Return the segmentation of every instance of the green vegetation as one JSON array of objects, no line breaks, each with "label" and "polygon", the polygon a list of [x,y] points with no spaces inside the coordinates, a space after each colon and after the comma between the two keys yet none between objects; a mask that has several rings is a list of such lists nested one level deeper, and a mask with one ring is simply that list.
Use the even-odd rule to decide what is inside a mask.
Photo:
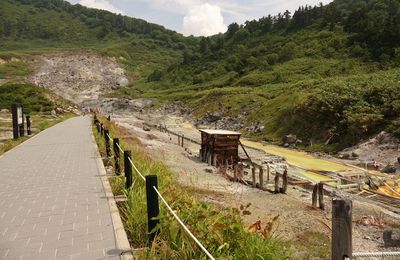
[{"label": "green vegetation", "polygon": [[29,74],[31,71],[27,65],[28,64],[18,61],[14,62],[8,62],[4,64],[0,64],[0,79],[14,79]]},{"label": "green vegetation", "polygon": [[178,102],[191,108],[195,116],[202,117],[206,111],[219,111],[225,116],[245,115],[247,126],[260,121],[265,127],[261,133],[246,133],[255,138],[274,141],[279,141],[283,135],[291,133],[298,135],[310,149],[333,151],[356,143],[362,139],[385,129],[399,135],[400,113],[398,101],[400,90],[399,80],[400,50],[400,2],[391,0],[355,1],[337,0],[326,6],[301,7],[291,16],[290,12],[262,18],[258,20],[248,21],[243,25],[231,24],[226,33],[201,39],[198,49],[193,52],[185,51],[181,63],[172,65],[164,70],[156,70],[145,79],[121,91],[132,96],[139,96],[159,99],[161,103]]},{"label": "green vegetation", "polygon": [[47,92],[43,89],[33,85],[16,83],[7,83],[0,86],[0,109],[10,109],[13,103],[20,103],[24,105],[24,113],[28,114],[34,112],[49,112],[54,109],[54,105],[52,101],[47,97]]},{"label": "green vegetation", "polygon": [[[270,233],[264,232],[264,236],[260,233],[250,233],[244,225],[240,217],[240,209],[222,208],[216,205],[198,200],[191,194],[177,184],[172,172],[162,163],[152,161],[136,138],[126,138],[121,142],[124,149],[131,150],[133,161],[143,174],[156,174],[159,179],[159,190],[184,222],[215,258],[222,259],[287,259],[291,251],[286,247],[286,243],[278,239],[274,235],[270,235],[271,230],[265,229]],[[145,184],[141,178],[134,172],[133,187],[129,190],[124,189],[124,177],[115,176],[110,178],[114,194],[126,194],[128,201],[119,205],[121,216],[130,241],[134,248],[141,248],[147,246],[147,222]],[[200,259],[205,258],[204,254],[167,211],[163,204],[160,204],[160,218],[159,235],[151,246],[149,251],[143,253],[143,259],[155,258],[160,259]],[[126,130],[106,121],[102,120],[110,130],[112,136],[128,136]],[[94,133],[101,152],[105,151],[104,138],[93,128]]]},{"label": "green vegetation", "polygon": [[[287,11],[274,16],[269,15],[256,20],[248,21],[241,25],[234,23],[230,25],[226,33],[208,37],[186,37],[157,25],[133,18],[71,4],[61,0],[4,0],[0,6],[0,57],[9,57],[21,53],[27,54],[62,49],[90,48],[103,55],[114,57],[125,66],[134,82],[113,94],[118,97],[136,97],[155,98],[161,104],[176,102],[191,108],[195,117],[202,117],[205,112],[219,111],[224,116],[243,116],[246,126],[259,122],[265,126],[261,132],[249,132],[244,134],[261,140],[280,141],[282,136],[291,133],[296,134],[310,150],[334,151],[353,144],[382,130],[390,131],[400,136],[399,86],[398,81],[400,58],[400,2],[395,0],[358,0],[354,1],[336,0],[325,6],[302,6],[293,14]],[[10,64],[0,68],[0,78],[12,71],[26,72],[12,67],[21,64]]]},{"label": "green vegetation", "polygon": [[114,57],[124,64],[135,80],[155,70],[163,68],[180,60],[182,56],[182,50],[191,49],[197,44],[198,39],[193,37],[185,37],[175,32],[158,25],[149,23],[143,20],[120,15],[116,15],[106,11],[88,8],[80,5],[72,5],[66,1],[58,0],[3,0],[0,5],[0,57],[12,57],[29,54],[35,54],[60,50],[78,50],[82,48],[95,49],[98,53]]}]

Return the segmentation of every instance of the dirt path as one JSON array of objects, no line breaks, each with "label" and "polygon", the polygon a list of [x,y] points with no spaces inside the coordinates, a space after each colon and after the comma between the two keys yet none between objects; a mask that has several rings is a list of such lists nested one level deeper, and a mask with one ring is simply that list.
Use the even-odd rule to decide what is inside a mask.
[{"label": "dirt path", "polygon": [[[262,223],[266,223],[275,216],[279,215],[278,224],[274,233],[285,240],[290,241],[290,245],[304,249],[299,251],[298,258],[308,258],[307,248],[313,248],[313,250],[325,250],[330,247],[329,243],[331,220],[331,210],[329,198],[326,199],[327,210],[321,211],[310,207],[311,195],[309,191],[294,186],[289,188],[287,195],[276,195],[256,189],[237,183],[230,182],[223,176],[218,174],[215,168],[199,161],[198,156],[199,145],[186,142],[183,148],[178,146],[177,137],[163,133],[154,128],[149,131],[143,130],[144,126],[165,123],[169,129],[183,134],[188,137],[198,139],[197,130],[186,124],[184,119],[177,117],[154,114],[131,113],[115,115],[111,118],[120,125],[128,129],[134,134],[139,137],[155,160],[161,160],[176,172],[176,178],[182,185],[195,192],[202,199],[216,203],[220,205],[238,208],[242,205],[252,204],[249,208],[251,215],[242,216],[248,226],[260,219]],[[389,227],[394,226],[397,219],[385,214],[383,209],[378,206],[355,200],[353,204],[353,243],[354,251],[371,251],[396,250],[396,248],[383,248],[382,229],[378,227],[361,225],[356,222],[366,216],[373,216],[377,218],[383,218]],[[269,156],[257,150],[250,149],[251,156],[261,161]],[[305,240],[306,246],[302,247],[301,241]]]}]

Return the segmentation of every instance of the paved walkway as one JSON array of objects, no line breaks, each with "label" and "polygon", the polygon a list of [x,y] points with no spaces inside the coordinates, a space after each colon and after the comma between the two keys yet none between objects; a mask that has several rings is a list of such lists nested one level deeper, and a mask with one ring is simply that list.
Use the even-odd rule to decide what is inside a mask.
[{"label": "paved walkway", "polygon": [[105,194],[96,161],[97,153],[90,132],[90,119],[86,117],[76,117],[59,124],[39,134],[11,151],[0,158],[0,259],[96,259],[120,259],[116,245],[109,205]]}]

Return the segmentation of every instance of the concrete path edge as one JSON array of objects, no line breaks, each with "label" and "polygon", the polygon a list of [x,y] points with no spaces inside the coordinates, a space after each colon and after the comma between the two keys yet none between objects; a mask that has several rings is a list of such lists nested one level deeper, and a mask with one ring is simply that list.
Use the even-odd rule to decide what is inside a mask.
[{"label": "concrete path edge", "polygon": [[91,127],[90,131],[93,142],[96,152],[97,157],[96,161],[99,172],[102,182],[105,194],[107,198],[110,210],[116,242],[117,249],[121,250],[122,254],[121,255],[121,259],[126,260],[130,260],[134,259],[133,257],[132,248],[131,248],[120,216],[119,212],[108,178],[97,144]]}]

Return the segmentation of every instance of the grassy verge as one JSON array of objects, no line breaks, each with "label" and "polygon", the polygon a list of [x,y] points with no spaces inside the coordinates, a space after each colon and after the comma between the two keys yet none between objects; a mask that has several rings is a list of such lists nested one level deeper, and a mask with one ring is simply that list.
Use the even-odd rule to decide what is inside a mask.
[{"label": "grassy verge", "polygon": [[[23,137],[16,140],[12,139],[9,139],[2,142],[0,140],[0,155],[1,155],[22,143],[43,130],[63,121],[70,118],[74,116],[74,114],[70,113],[69,113],[56,118],[46,118],[45,115],[41,114],[37,114],[31,115],[31,119],[32,123],[31,128],[33,129],[37,129],[37,131],[34,131],[32,135],[28,136],[26,135]],[[11,123],[7,126],[12,127]]]},{"label": "grassy verge", "polygon": [[[175,182],[173,173],[162,163],[153,161],[144,149],[138,139],[128,134],[126,130],[102,119],[112,136],[125,136],[121,143],[123,149],[132,151],[133,161],[144,175],[153,174],[157,175],[159,180],[159,190],[188,227],[215,258],[222,259],[285,259],[289,257],[290,251],[284,242],[271,235],[271,229],[267,224],[266,228],[255,233],[250,233],[244,225],[240,217],[241,211],[237,209],[219,207],[211,203],[201,201],[188,191],[184,189]],[[110,182],[115,195],[126,194],[127,202],[119,205],[122,220],[131,244],[133,248],[142,248],[147,246],[147,222],[145,188],[145,184],[134,172],[133,187],[129,190],[124,190],[124,177],[110,176]],[[163,205],[160,205],[160,224],[158,228],[160,232],[157,238],[150,248],[143,253],[142,258],[147,259],[155,258],[160,259],[205,259],[205,255],[189,237],[179,225],[174,218],[170,216]],[[105,147],[104,140],[93,127],[94,134],[101,153],[104,155]]]}]

